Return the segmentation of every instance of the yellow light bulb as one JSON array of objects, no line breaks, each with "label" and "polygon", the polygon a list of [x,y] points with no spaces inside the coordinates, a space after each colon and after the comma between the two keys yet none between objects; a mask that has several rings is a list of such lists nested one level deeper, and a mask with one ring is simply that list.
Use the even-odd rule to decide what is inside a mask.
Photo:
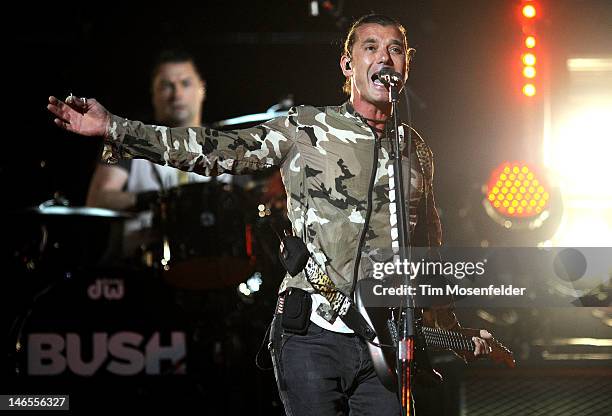
[{"label": "yellow light bulb", "polygon": [[522,8],[522,14],[527,18],[534,18],[536,15],[536,10],[534,6],[530,4],[526,5]]},{"label": "yellow light bulb", "polygon": [[529,97],[531,97],[535,96],[536,92],[535,86],[532,84],[526,84],[523,88],[523,94]]}]

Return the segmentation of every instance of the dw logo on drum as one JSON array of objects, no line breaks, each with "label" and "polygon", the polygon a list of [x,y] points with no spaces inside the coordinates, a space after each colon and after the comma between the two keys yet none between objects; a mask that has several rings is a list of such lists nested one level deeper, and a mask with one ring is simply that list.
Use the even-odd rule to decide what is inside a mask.
[{"label": "dw logo on drum", "polygon": [[116,279],[99,278],[87,288],[88,297],[93,300],[97,300],[103,297],[109,300],[118,300],[123,298],[124,294],[124,284],[123,279]]}]

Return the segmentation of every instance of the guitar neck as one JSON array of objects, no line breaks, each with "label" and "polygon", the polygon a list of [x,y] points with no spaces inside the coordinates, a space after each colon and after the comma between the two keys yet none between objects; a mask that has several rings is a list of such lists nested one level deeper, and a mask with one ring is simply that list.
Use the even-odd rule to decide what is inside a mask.
[{"label": "guitar neck", "polygon": [[449,349],[459,351],[467,351],[471,352],[475,350],[475,346],[471,338],[457,332],[431,327],[420,327],[427,346],[440,349]]}]

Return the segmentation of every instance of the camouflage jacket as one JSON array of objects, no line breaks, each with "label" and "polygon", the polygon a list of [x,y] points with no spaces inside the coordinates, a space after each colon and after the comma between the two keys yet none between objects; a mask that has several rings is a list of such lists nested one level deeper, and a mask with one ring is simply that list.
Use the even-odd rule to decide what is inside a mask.
[{"label": "camouflage jacket", "polygon": [[[357,279],[363,278],[364,274],[358,264],[368,231],[367,223],[372,211],[372,191],[378,166],[386,163],[375,133],[347,102],[341,106],[320,107],[302,106],[292,108],[286,116],[277,118],[252,128],[233,131],[218,131],[208,128],[171,128],[149,125],[127,120],[113,115],[103,158],[111,163],[119,158],[144,158],[156,163],[204,175],[218,175],[222,173],[245,174],[274,165],[279,166],[287,194],[288,215],[296,235],[302,238],[315,258],[342,292],[350,295]],[[411,221],[412,243],[416,246],[437,246],[441,244],[441,228],[433,197],[433,158],[429,148],[418,134],[412,134],[417,168],[422,173],[420,200],[414,204],[416,222]],[[313,291],[301,272],[297,277],[286,276],[280,288],[297,287]],[[390,233],[389,225],[386,230],[369,230],[377,235]]]}]

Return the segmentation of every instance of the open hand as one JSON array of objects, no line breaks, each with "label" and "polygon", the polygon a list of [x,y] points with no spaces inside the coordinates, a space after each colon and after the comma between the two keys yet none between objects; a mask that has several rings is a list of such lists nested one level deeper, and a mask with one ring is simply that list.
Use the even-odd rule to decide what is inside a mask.
[{"label": "open hand", "polygon": [[46,108],[56,116],[53,123],[66,130],[84,136],[95,136],[108,137],[110,126],[111,114],[95,99],[80,98],[70,95],[64,102],[53,96],[49,96],[49,103]]}]

